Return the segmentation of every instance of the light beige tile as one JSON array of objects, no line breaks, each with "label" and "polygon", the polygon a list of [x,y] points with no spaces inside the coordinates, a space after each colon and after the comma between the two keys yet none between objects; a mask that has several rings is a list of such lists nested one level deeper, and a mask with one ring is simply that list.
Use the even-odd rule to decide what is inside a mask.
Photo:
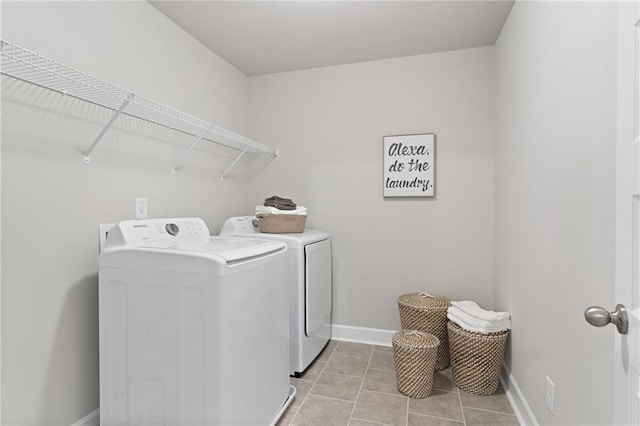
[{"label": "light beige tile", "polygon": [[299,409],[291,424],[302,426],[306,425],[315,426],[347,426],[354,406],[354,402],[343,401],[309,395],[302,406]]},{"label": "light beige tile", "polygon": [[351,401],[355,401],[357,397],[361,387],[363,379],[359,377],[335,374],[324,371],[318,378],[310,392],[313,395],[322,396],[345,400]]},{"label": "light beige tile", "polygon": [[500,387],[495,394],[487,396],[479,396],[460,390],[460,395],[463,407],[475,408],[509,414],[514,414],[512,407],[503,389]]},{"label": "light beige tile", "polygon": [[285,426],[289,425],[295,416],[297,412],[299,407],[290,405],[282,416],[278,421],[275,426]]},{"label": "light beige tile", "polygon": [[291,405],[296,407],[300,406],[308,394],[310,389],[312,388],[314,382],[294,378],[290,378],[290,384],[296,388],[296,394],[293,401],[292,401]]},{"label": "light beige tile", "polygon": [[364,391],[360,392],[353,415],[354,419],[366,420],[391,425],[403,426],[406,424],[407,412],[407,397],[396,396],[374,392]]},{"label": "light beige tile", "polygon": [[393,350],[392,346],[383,346],[377,345],[375,346],[374,347],[374,353],[378,353],[390,355],[393,355]]},{"label": "light beige tile", "polygon": [[356,357],[364,358],[369,359],[375,347],[372,345],[358,343],[346,342],[340,342],[335,350],[334,354]]},{"label": "light beige tile", "polygon": [[316,359],[317,360],[324,361],[328,361],[331,356],[334,352],[339,342],[335,341],[329,341],[327,345],[321,352]]},{"label": "light beige tile", "polygon": [[339,355],[335,353],[327,363],[325,371],[333,373],[356,376],[360,377],[364,377],[369,360],[367,359]]},{"label": "light beige tile", "polygon": [[456,421],[444,419],[412,413],[409,413],[408,418],[408,426],[464,426],[464,423]]},{"label": "light beige tile", "polygon": [[451,391],[458,391],[454,384],[451,369],[446,369],[441,371],[434,373],[433,382],[433,388],[442,390]]},{"label": "light beige tile", "polygon": [[461,407],[459,397],[457,392],[448,392],[434,389],[432,393],[429,397],[422,399],[409,399],[409,412],[412,413],[420,414],[452,420],[459,421],[464,421]]},{"label": "light beige tile", "polygon": [[392,353],[387,353],[380,351],[374,350],[373,354],[370,361],[369,367],[372,368],[387,370],[395,371],[394,357]]},{"label": "light beige tile", "polygon": [[467,426],[520,426],[517,418],[513,415],[498,413],[474,409],[464,407],[464,414]]},{"label": "light beige tile", "polygon": [[401,396],[405,396],[398,391],[396,375],[395,371],[382,370],[369,368],[366,373],[362,387],[363,390],[373,391],[391,394]]},{"label": "light beige tile", "polygon": [[310,365],[305,371],[300,378],[301,379],[310,381],[314,382],[318,377],[325,367],[327,363],[326,361],[319,361],[317,360]]}]

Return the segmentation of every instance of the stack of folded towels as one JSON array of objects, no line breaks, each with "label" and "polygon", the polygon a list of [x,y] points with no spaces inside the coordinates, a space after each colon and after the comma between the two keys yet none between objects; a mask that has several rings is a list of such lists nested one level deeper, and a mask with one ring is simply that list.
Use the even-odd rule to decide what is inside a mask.
[{"label": "stack of folded towels", "polygon": [[294,203],[291,199],[279,197],[280,196],[273,196],[265,199],[263,206],[256,206],[255,213],[256,215],[261,214],[282,214],[307,215],[307,209]]},{"label": "stack of folded towels", "polygon": [[448,309],[447,314],[448,319],[464,329],[470,331],[486,334],[504,331],[510,329],[510,314],[507,312],[497,312],[485,310],[476,303],[472,301],[452,301],[451,305]]}]

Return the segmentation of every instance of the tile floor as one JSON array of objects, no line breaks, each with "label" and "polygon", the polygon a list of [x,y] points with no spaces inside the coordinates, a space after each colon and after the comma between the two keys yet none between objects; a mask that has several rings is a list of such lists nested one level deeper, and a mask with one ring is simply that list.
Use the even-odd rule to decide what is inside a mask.
[{"label": "tile floor", "polygon": [[315,362],[301,378],[291,378],[291,382],[297,389],[296,397],[279,422],[277,426],[292,425],[363,426],[377,425],[422,426],[502,425],[509,426],[519,424],[502,388],[493,396],[478,396],[461,391],[454,386],[450,369],[435,373],[432,395],[424,399],[411,399],[397,391],[392,348],[372,345],[331,341]]}]

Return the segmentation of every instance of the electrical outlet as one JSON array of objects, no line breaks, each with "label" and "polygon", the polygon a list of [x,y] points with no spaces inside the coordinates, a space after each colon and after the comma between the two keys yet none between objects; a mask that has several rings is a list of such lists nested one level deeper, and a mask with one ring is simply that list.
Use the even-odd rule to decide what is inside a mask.
[{"label": "electrical outlet", "polygon": [[545,396],[545,402],[547,407],[553,416],[554,410],[554,397],[555,385],[553,381],[547,376],[546,375]]},{"label": "electrical outlet", "polygon": [[147,219],[148,215],[148,209],[147,198],[136,198],[136,219]]}]

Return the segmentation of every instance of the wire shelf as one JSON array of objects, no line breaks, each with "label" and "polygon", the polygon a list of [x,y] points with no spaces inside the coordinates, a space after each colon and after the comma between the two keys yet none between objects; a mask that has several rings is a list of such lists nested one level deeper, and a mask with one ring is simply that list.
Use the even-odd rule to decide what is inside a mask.
[{"label": "wire shelf", "polygon": [[120,114],[136,118],[195,137],[195,141],[182,158],[175,163],[172,169],[173,174],[200,141],[212,142],[239,150],[240,154],[228,169],[224,172],[222,178],[245,153],[267,153],[274,157],[278,157],[278,150],[191,115],[144,97],[51,59],[4,40],[0,40],[0,74],[69,96],[113,111],[114,115],[90,146],[85,155],[85,162],[89,162],[90,154]]}]

